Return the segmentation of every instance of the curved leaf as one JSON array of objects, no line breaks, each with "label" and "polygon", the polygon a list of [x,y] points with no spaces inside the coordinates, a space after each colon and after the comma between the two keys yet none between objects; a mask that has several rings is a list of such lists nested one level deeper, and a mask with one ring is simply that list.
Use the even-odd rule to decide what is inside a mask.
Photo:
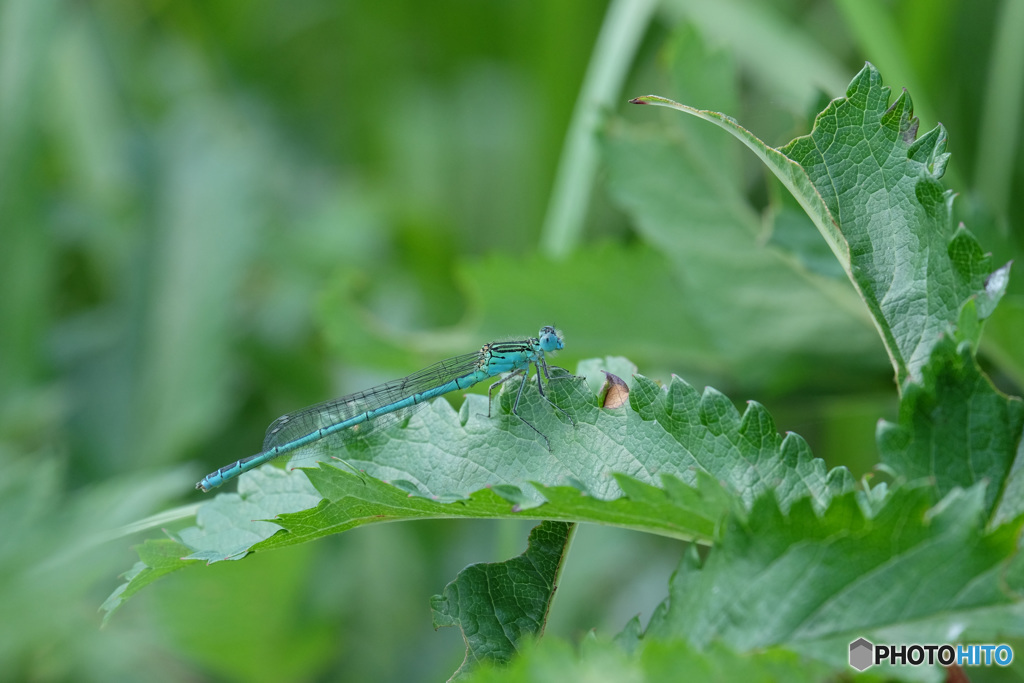
[{"label": "curved leaf", "polygon": [[813,220],[868,307],[885,344],[900,383],[909,378],[920,379],[920,373],[940,335],[953,331],[963,305],[972,297],[986,300],[978,313],[985,318],[1005,287],[988,287],[992,267],[973,237],[962,227],[954,232],[951,215],[952,194],[939,183],[948,161],[945,131],[941,125],[919,138],[910,98],[905,91],[889,106],[890,88],[883,86],[878,71],[869,64],[852,80],[845,97],[834,100],[816,119],[812,132],[778,149],[771,148],[724,114],[691,108],[655,95],[634,99],[633,103],[666,106],[708,120],[730,132],[755,152],[790,191]]},{"label": "curved leaf", "polygon": [[480,661],[508,663],[525,639],[542,635],[560,572],[575,526],[571,524],[546,521],[531,531],[527,549],[522,555],[503,562],[470,565],[445,587],[443,594],[434,596],[431,600],[435,628],[457,626],[462,632],[467,648],[465,660],[454,677]]},{"label": "curved leaf", "polygon": [[386,430],[333,452],[318,447],[317,456],[344,458],[344,465],[288,471],[269,465],[240,477],[238,494],[220,494],[200,507],[196,526],[179,531],[174,538],[190,550],[186,559],[212,562],[243,557],[249,551],[299,543],[369,523],[433,517],[522,517],[610,524],[708,543],[720,519],[733,506],[749,507],[759,497],[771,491],[785,510],[801,499],[810,499],[813,509],[824,510],[833,496],[853,489],[853,481],[845,467],[827,472],[822,460],[813,458],[805,441],[793,433],[781,436],[763,405],[751,402],[742,415],[723,394],[709,388],[702,393],[675,376],[666,388],[640,375],[632,377],[628,404],[616,409],[600,408],[594,394],[582,378],[554,379],[547,386],[548,395],[561,410],[555,410],[529,385],[518,411],[550,440],[551,450],[533,429],[509,412],[519,387],[506,385],[495,403],[496,416],[486,417],[487,397],[470,395],[458,414],[442,399],[411,418],[406,426]]}]

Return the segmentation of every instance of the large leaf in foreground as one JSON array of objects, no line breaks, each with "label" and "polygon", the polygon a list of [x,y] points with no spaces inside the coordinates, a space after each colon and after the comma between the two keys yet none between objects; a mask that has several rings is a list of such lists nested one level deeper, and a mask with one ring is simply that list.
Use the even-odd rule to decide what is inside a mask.
[{"label": "large leaf in foreground", "polygon": [[889,353],[899,382],[917,378],[939,337],[953,329],[968,298],[977,297],[979,318],[987,318],[1003,290],[985,288],[993,268],[974,239],[964,228],[954,232],[951,216],[952,193],[944,189],[939,182],[948,160],[945,132],[941,125],[917,139],[918,122],[906,91],[889,106],[890,89],[883,86],[878,71],[869,64],[851,82],[845,98],[836,99],[817,117],[812,133],[774,150],[724,114],[696,109],[656,96],[638,98],[633,102],[671,107],[717,124],[746,144],[787,187],[815,223],[867,305]]},{"label": "large leaf in foreground", "polygon": [[[1023,520],[986,534],[983,486],[954,491],[938,506],[930,507],[931,492],[924,488],[897,488],[884,498],[868,492],[839,496],[820,517],[803,501],[784,515],[769,495],[759,499],[751,511],[731,516],[703,564],[695,551],[687,554],[670,583],[670,596],[652,618],[645,633],[634,618],[612,644],[585,637],[577,653],[554,640],[526,646],[507,669],[485,663],[467,679],[475,681],[678,680],[681,671],[696,680],[831,680],[853,674],[847,662],[849,642],[863,636],[877,643],[995,642],[1024,633],[1021,591],[1024,587],[1024,565],[1015,541]],[[880,667],[856,678],[939,680],[946,673],[909,667]]]},{"label": "large leaf in foreground", "polygon": [[548,384],[548,394],[574,421],[553,408],[528,386],[519,412],[550,439],[551,451],[529,425],[509,414],[516,387],[502,393],[496,416],[488,419],[486,397],[470,395],[458,414],[444,401],[436,401],[402,427],[374,434],[342,451],[318,451],[318,455],[343,457],[345,466],[286,472],[269,465],[240,478],[239,494],[220,494],[199,509],[198,526],[179,531],[175,538],[191,550],[187,558],[214,561],[243,557],[248,551],[302,542],[367,523],[435,517],[530,517],[611,524],[708,543],[718,521],[731,505],[750,506],[758,496],[774,490],[784,509],[807,497],[815,509],[825,509],[833,495],[850,490],[854,482],[844,467],[827,472],[822,461],[812,457],[805,441],[795,434],[779,435],[766,409],[752,401],[742,416],[725,396],[710,388],[702,394],[677,377],[665,389],[645,377],[635,376],[628,406],[603,409],[583,379],[557,379]]},{"label": "large leaf in foreground", "polygon": [[[502,393],[500,416],[486,417],[486,397],[470,395],[458,415],[442,400],[411,419],[408,425],[352,444],[348,449],[322,450],[320,455],[334,455],[345,463],[348,475],[330,468],[309,472],[311,481],[324,501],[306,522],[342,531],[342,519],[322,517],[332,501],[353,498],[355,469],[365,473],[359,485],[387,494],[369,479],[387,482],[411,498],[401,507],[389,502],[389,513],[368,511],[391,519],[439,516],[503,516],[538,507],[567,487],[596,501],[612,501],[625,495],[621,480],[636,493],[643,489],[638,484],[661,487],[669,477],[691,488],[698,487],[699,472],[709,475],[746,506],[765,491],[775,491],[785,509],[799,498],[811,497],[817,509],[823,509],[835,492],[851,489],[853,482],[844,468],[827,473],[823,462],[812,457],[805,442],[794,433],[782,438],[764,407],[752,401],[742,416],[725,396],[710,388],[702,394],[677,377],[664,389],[645,377],[635,376],[629,406],[613,410],[598,408],[595,396],[581,378],[551,381],[546,392],[572,417],[573,422],[541,398],[532,386],[525,392],[519,412],[549,438],[552,449],[527,425],[509,413],[517,388]],[[251,535],[256,512],[246,505],[250,497],[221,498],[216,533],[223,536],[235,506],[238,523]],[[268,477],[260,483],[260,500],[272,500],[279,488],[281,504],[292,502],[294,475]],[[203,559],[216,560],[208,541],[189,529],[179,535],[187,544],[204,548]],[[616,523],[621,512],[608,508],[607,523]],[[650,520],[651,531],[661,532],[665,524]],[[689,537],[704,537],[702,521]],[[366,501],[381,499],[377,492],[364,497]],[[440,506],[458,500],[457,508]],[[546,511],[536,510],[536,517],[546,517]]]},{"label": "large leaf in foreground", "polygon": [[817,515],[806,502],[799,502],[785,515],[769,497],[761,498],[749,513],[731,517],[703,566],[695,553],[688,553],[671,583],[669,598],[652,618],[642,640],[683,640],[701,649],[716,639],[741,652],[779,645],[845,670],[849,642],[863,636],[874,642],[942,642],[967,639],[982,633],[987,637],[1024,635],[1024,623],[1021,596],[1024,591],[1024,564],[1016,548],[1023,518],[987,533],[984,485],[967,490],[955,489],[937,506],[931,507],[931,492],[925,488],[892,490],[873,517],[865,513],[855,492],[835,498],[824,515]]}]

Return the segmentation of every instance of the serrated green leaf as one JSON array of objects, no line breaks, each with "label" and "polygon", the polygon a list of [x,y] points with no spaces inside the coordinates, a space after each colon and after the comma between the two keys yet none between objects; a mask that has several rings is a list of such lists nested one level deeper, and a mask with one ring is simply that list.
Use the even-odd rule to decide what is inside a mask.
[{"label": "serrated green leaf", "polygon": [[519,412],[549,438],[552,449],[527,425],[509,413],[519,387],[506,385],[494,404],[495,416],[487,418],[487,397],[470,395],[457,415],[445,401],[436,401],[402,427],[381,431],[344,449],[317,449],[317,456],[344,458],[345,467],[325,466],[288,472],[269,465],[240,477],[239,494],[220,494],[200,508],[196,526],[182,530],[175,537],[191,549],[187,557],[211,562],[239,558],[249,551],[303,542],[368,523],[437,517],[525,517],[610,524],[707,543],[725,511],[735,504],[749,506],[759,496],[772,490],[784,509],[809,496],[815,509],[824,509],[834,495],[853,489],[853,481],[845,467],[827,472],[822,461],[813,458],[805,442],[796,434],[779,435],[764,406],[751,402],[742,416],[722,394],[709,388],[703,394],[675,376],[666,389],[637,374],[627,405],[613,410],[598,408],[595,395],[581,378],[554,379],[547,385],[548,396],[572,417],[572,421],[541,398],[532,384],[524,393]]},{"label": "serrated green leaf", "polygon": [[712,122],[732,133],[754,151],[793,194],[816,225],[866,303],[881,334],[901,385],[908,377],[917,379],[939,337],[954,330],[963,305],[973,296],[983,302],[977,313],[985,318],[1005,289],[1005,272],[990,282],[991,265],[966,228],[954,232],[950,209],[953,195],[938,183],[950,156],[945,152],[945,132],[941,125],[918,138],[909,95],[904,91],[890,107],[890,89],[883,86],[877,70],[869,64],[852,80],[845,97],[834,100],[817,118],[812,132],[777,150],[769,147],[724,114],[696,109],[654,96],[638,98],[633,102],[667,106]]},{"label": "serrated green leaf", "polygon": [[[1024,564],[1017,552],[1017,539],[1024,517],[987,534],[984,530],[986,518],[984,486],[954,490],[938,506],[930,507],[931,493],[926,488],[894,489],[873,518],[865,514],[853,493],[835,498],[821,517],[804,500],[784,514],[769,496],[759,499],[750,513],[730,517],[705,563],[689,552],[672,580],[669,598],[651,619],[643,640],[683,639],[701,649],[716,639],[741,652],[781,645],[837,667],[845,667],[848,643],[861,636],[875,642],[932,642],[920,637],[943,632],[961,638],[999,618],[1008,636],[1024,632],[1021,596],[1024,589]],[[898,632],[905,640],[889,641],[879,636]]]},{"label": "serrated green leaf", "polygon": [[971,344],[944,337],[937,342],[928,363],[921,369],[921,381],[908,381],[903,388],[898,424],[879,422],[877,437],[883,464],[898,476],[910,481],[925,479],[938,499],[957,487],[966,488],[978,483],[986,482],[985,505],[990,515],[995,511],[992,524],[1006,523],[1024,513],[1019,478],[1009,476],[1021,467],[1018,452],[1024,427],[1024,403],[1019,398],[1006,396],[995,388],[977,365]]},{"label": "serrated green leaf", "polygon": [[521,555],[503,562],[471,565],[460,572],[456,579],[445,587],[443,594],[432,596],[431,606],[435,628],[454,626],[460,628],[466,644],[466,657],[455,676],[483,661],[502,663],[509,662],[524,640],[542,635],[560,571],[575,525],[561,522],[545,521],[530,532],[527,550]]},{"label": "serrated green leaf", "polygon": [[[710,388],[702,394],[681,379],[674,377],[666,389],[639,375],[634,377],[629,409],[606,410],[598,408],[592,391],[579,379],[554,380],[546,392],[573,417],[574,424],[545,402],[532,386],[524,395],[519,412],[550,439],[551,451],[530,427],[509,413],[518,388],[512,385],[500,394],[501,415],[486,417],[486,397],[470,395],[457,416],[445,401],[438,401],[411,419],[406,427],[373,435],[349,449],[320,448],[319,455],[344,459],[348,468],[366,472],[366,480],[331,467],[306,472],[320,496],[328,501],[365,499],[385,503],[397,516],[372,513],[393,519],[437,515],[438,505],[458,501],[464,510],[502,517],[545,504],[549,486],[561,495],[564,485],[576,491],[553,501],[571,510],[569,499],[584,495],[599,501],[612,501],[624,495],[620,480],[660,487],[671,478],[691,488],[698,486],[698,472],[707,473],[748,506],[759,495],[772,489],[785,508],[803,496],[813,496],[815,507],[822,509],[834,493],[852,489],[853,482],[844,467],[826,473],[823,462],[812,457],[805,442],[793,433],[782,438],[764,407],[752,401],[742,416],[722,394]],[[214,537],[204,539],[202,560],[235,556],[248,536],[232,534],[226,544]],[[348,528],[348,522],[325,516],[341,509],[322,504],[302,524],[323,523],[334,529]],[[250,501],[219,496],[216,536],[228,528],[226,507]],[[233,515],[247,534],[260,512],[243,504]],[[277,475],[260,484],[261,494],[268,500],[278,483],[291,487],[288,478]],[[375,478],[399,488],[406,500],[368,481]],[[188,529],[180,537],[199,545]],[[653,499],[647,494],[639,500],[651,505]],[[505,509],[494,508],[497,500],[504,500]],[[697,525],[702,536],[707,518]],[[719,498],[714,514],[723,509]]]}]

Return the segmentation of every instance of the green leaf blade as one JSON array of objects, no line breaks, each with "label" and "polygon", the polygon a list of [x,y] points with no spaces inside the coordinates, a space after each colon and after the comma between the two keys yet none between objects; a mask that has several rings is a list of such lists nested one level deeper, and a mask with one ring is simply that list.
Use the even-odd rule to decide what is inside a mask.
[{"label": "green leaf blade", "polygon": [[997,390],[978,367],[971,344],[946,337],[936,343],[928,364],[923,367],[921,382],[908,381],[904,388],[898,423],[881,422],[878,429],[878,442],[883,464],[906,481],[925,481],[939,499],[955,488],[966,488],[979,483],[987,484],[984,501],[995,525],[1017,518],[1024,510],[1018,494],[1019,484],[1011,474],[1020,470],[1022,458],[1019,452],[1024,425],[1024,403],[1018,397],[1008,397]]},{"label": "green leaf blade", "polygon": [[166,575],[185,568],[195,562],[184,557],[190,551],[187,546],[169,539],[149,539],[136,548],[141,559],[123,576],[128,580],[116,588],[100,607],[104,613],[103,624],[107,623],[115,611],[125,602],[141,589]]},{"label": "green leaf blade", "polygon": [[531,530],[527,549],[522,555],[503,562],[469,565],[442,592],[431,599],[434,627],[456,626],[461,629],[467,647],[466,658],[455,677],[480,661],[503,663],[510,661],[524,640],[538,637],[542,634],[560,570],[573,532],[573,524],[547,521]]},{"label": "green leaf blade", "polygon": [[519,387],[506,385],[496,404],[496,415],[487,418],[485,396],[469,396],[457,415],[445,401],[437,401],[402,426],[375,433],[345,449],[317,449],[318,457],[340,459],[344,467],[329,464],[290,472],[268,465],[240,477],[239,494],[220,494],[200,508],[197,526],[181,530],[175,537],[189,548],[188,558],[209,562],[242,558],[246,553],[305,542],[367,524],[408,519],[443,518],[527,518],[608,524],[709,544],[722,517],[735,505],[747,507],[760,496],[775,491],[784,510],[803,498],[813,498],[815,508],[823,508],[834,495],[852,490],[852,479],[842,467],[829,473],[795,433],[782,438],[764,407],[752,402],[741,414],[722,393],[709,388],[702,393],[676,377],[665,387],[639,375],[632,377],[628,408],[601,409],[583,379],[552,380],[547,389],[548,397],[573,416],[573,423],[541,398],[532,384],[524,393],[519,412],[551,439],[551,450],[509,410]]},{"label": "green leaf blade", "polygon": [[[777,646],[807,654],[838,668],[845,667],[846,644],[861,636],[877,642],[919,642],[921,632],[940,633],[942,628],[956,628],[960,638],[986,631],[991,619],[999,619],[1004,637],[1021,634],[1021,622],[1011,623],[1019,611],[1019,596],[1024,587],[1024,564],[1019,559],[1016,542],[1024,517],[994,532],[986,533],[984,486],[966,490],[955,490],[938,506],[930,507],[931,493],[925,488],[894,490],[875,516],[867,516],[852,493],[835,499],[821,517],[803,500],[785,515],[769,497],[761,498],[749,514],[730,517],[708,559],[702,564],[694,552],[687,555],[673,579],[668,600],[653,617],[640,642],[681,639],[701,649],[716,641],[742,652]],[[906,641],[884,639],[902,630]]]},{"label": "green leaf blade", "polygon": [[962,307],[972,298],[983,302],[978,317],[987,317],[1004,289],[1001,285],[987,287],[993,268],[969,232],[953,229],[951,209],[953,194],[939,182],[947,164],[946,135],[941,125],[918,138],[911,100],[905,91],[889,106],[890,90],[870,63],[852,80],[845,97],[834,100],[817,118],[812,132],[775,151],[723,114],[694,109],[656,96],[638,98],[633,102],[670,107],[715,123],[733,134],[757,154],[798,200],[829,244],[868,307],[890,356],[900,385],[908,378],[918,379],[936,341],[956,328]]}]

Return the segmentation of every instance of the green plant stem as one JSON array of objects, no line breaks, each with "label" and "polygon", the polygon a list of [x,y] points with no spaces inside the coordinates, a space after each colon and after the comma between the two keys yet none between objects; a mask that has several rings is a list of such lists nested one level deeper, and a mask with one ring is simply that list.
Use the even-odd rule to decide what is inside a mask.
[{"label": "green plant stem", "polygon": [[1024,25],[1024,3],[1017,0],[1004,1],[995,23],[989,74],[983,105],[980,110],[979,142],[973,183],[996,215],[1005,216],[1009,205],[1021,120],[1024,89],[1024,41],[1020,41],[1020,27]]},{"label": "green plant stem", "polygon": [[656,7],[655,0],[612,0],[596,43],[573,114],[560,160],[541,236],[541,250],[549,256],[562,257],[568,254],[579,240],[588,207],[598,160],[595,132],[603,109],[610,108],[622,89],[625,78],[641,39],[645,32]]}]

